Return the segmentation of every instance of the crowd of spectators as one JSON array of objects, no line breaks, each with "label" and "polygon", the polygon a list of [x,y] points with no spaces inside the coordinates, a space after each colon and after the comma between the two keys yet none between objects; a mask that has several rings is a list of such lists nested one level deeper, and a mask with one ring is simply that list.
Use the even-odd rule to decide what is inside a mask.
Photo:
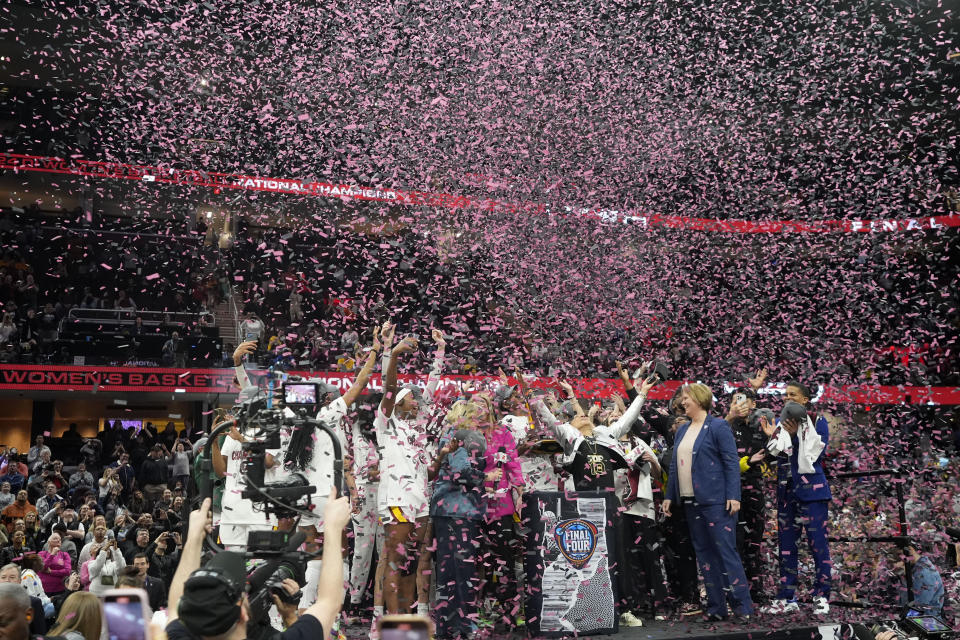
[{"label": "crowd of spectators", "polygon": [[[219,266],[218,255],[205,252],[202,237],[175,234],[155,223],[148,228],[153,233],[130,230],[112,231],[107,221],[93,229],[83,227],[83,212],[77,211],[63,218],[45,219],[37,209],[21,212],[7,209],[0,218],[0,302],[3,314],[0,324],[0,361],[29,364],[49,362],[72,363],[74,354],[88,352],[83,342],[113,340],[101,351],[108,364],[174,364],[178,356],[164,357],[163,348],[171,338],[216,334],[209,311],[229,293],[228,274]],[[221,359],[219,348],[209,348],[195,358],[215,364]],[[86,319],[66,319],[73,309],[102,313]]]},{"label": "crowd of spectators", "polygon": [[[884,241],[847,234],[831,239],[831,254],[814,247],[782,255],[767,267],[752,258],[780,248],[773,240],[712,233],[692,240],[692,252],[673,250],[669,229],[601,228],[596,221],[555,218],[513,221],[517,233],[455,233],[470,222],[453,218],[447,227],[426,232],[411,224],[380,233],[335,226],[322,232],[307,225],[294,230],[240,225],[231,248],[205,243],[206,229],[181,220],[94,219],[77,210],[59,219],[43,218],[38,211],[4,211],[0,223],[3,254],[0,258],[0,360],[8,362],[70,361],[70,349],[58,344],[58,326],[70,309],[118,309],[126,311],[201,312],[232,296],[243,321],[256,314],[260,363],[321,370],[351,370],[356,364],[354,346],[369,338],[363,330],[391,315],[418,336],[439,325],[465,342],[453,367],[458,373],[495,372],[497,366],[518,364],[541,374],[599,375],[640,347],[671,362],[676,377],[744,370],[755,354],[779,366],[812,368],[797,373],[836,384],[950,385],[959,381],[949,362],[958,338],[947,322],[957,294],[941,286],[958,268],[947,256],[956,251],[956,236],[928,235],[916,248],[903,240]],[[524,270],[510,254],[518,235],[536,227],[573,239],[550,253],[533,255]],[[614,292],[643,285],[650,308],[641,320],[620,309]],[[561,295],[567,265],[580,260],[578,302]],[[704,291],[711,308],[720,304],[724,313],[688,314],[682,310],[700,295],[693,288]],[[148,322],[148,329],[170,338],[175,328],[182,339],[202,331],[198,321],[190,326],[166,327]],[[811,308],[842,319],[823,325],[808,318]],[[635,262],[650,265],[641,283],[628,265]],[[624,266],[606,257],[618,250],[628,262]],[[717,349],[740,341],[748,350]],[[697,273],[697,280],[677,279],[681,273]],[[130,352],[125,361],[150,363]],[[219,361],[220,353],[207,353],[208,363]],[[597,243],[584,243],[576,227]],[[505,229],[495,217],[483,223]],[[609,279],[609,289],[592,281]]]},{"label": "crowd of spectators", "polygon": [[40,608],[32,629],[43,634],[69,594],[86,589],[97,595],[110,588],[129,586],[146,588],[154,611],[164,606],[167,588],[177,564],[184,534],[183,505],[191,480],[192,445],[171,423],[161,430],[148,423],[141,430],[124,429],[119,421],[104,428],[95,438],[81,438],[72,427],[56,444],[69,447],[71,464],[52,458],[52,450],[41,434],[26,454],[4,447],[0,452],[0,582],[21,581]]}]

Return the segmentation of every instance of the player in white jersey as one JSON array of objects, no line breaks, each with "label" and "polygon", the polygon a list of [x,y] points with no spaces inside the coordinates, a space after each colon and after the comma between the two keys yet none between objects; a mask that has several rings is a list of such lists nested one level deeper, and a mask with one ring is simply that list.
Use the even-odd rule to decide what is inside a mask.
[{"label": "player in white jersey", "polygon": [[[379,484],[379,458],[376,439],[372,424],[375,410],[381,400],[378,396],[369,403],[363,401],[359,414],[353,423],[352,436],[353,470],[357,499],[354,505],[353,519],[355,539],[350,575],[350,592],[351,604],[355,613],[362,600],[369,576],[374,550],[376,550],[379,557],[383,557],[383,528],[378,518],[377,499]],[[382,616],[382,563],[378,563],[377,574],[374,579],[374,608],[380,607],[378,614]]]},{"label": "player in white jersey", "polygon": [[[418,344],[416,338],[406,338],[394,347],[385,361],[384,397],[375,419],[378,443],[381,453],[378,509],[385,533],[384,603],[387,613],[408,613],[416,593],[416,574],[419,564],[420,550],[426,537],[429,508],[427,485],[427,469],[429,465],[425,424],[432,418],[429,411],[422,411],[412,387],[399,388],[397,384],[397,360],[400,355],[416,350]],[[438,359],[441,363],[445,343],[441,332],[435,330],[432,334],[438,346]],[[431,399],[439,380],[436,365],[426,391]]]}]

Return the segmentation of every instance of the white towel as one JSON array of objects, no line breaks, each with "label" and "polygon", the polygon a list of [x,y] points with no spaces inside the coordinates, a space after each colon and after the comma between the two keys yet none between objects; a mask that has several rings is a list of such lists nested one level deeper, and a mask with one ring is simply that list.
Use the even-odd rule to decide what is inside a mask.
[{"label": "white towel", "polygon": [[[798,450],[797,455],[799,474],[811,474],[815,472],[814,465],[826,446],[820,435],[816,430],[811,418],[807,416],[806,423],[801,425],[798,431]],[[774,456],[784,453],[788,455],[793,455],[793,448],[791,435],[781,427],[768,444],[768,449]]]}]

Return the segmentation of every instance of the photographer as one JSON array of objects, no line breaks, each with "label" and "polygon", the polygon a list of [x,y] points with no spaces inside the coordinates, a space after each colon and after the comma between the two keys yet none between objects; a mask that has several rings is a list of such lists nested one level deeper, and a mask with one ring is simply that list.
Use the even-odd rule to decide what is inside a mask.
[{"label": "photographer", "polygon": [[[765,415],[772,423],[773,413],[767,409],[756,410],[756,393],[752,387],[734,390],[726,419],[733,431],[737,447],[741,477],[741,509],[739,513],[737,528],[737,551],[743,560],[744,568],[750,584],[751,598],[755,604],[766,601],[767,597],[762,587],[763,565],[761,553],[766,517],[763,474],[767,467],[765,463],[767,438],[759,427],[759,415]],[[757,378],[765,379],[765,373],[761,371]]]},{"label": "photographer", "polygon": [[87,564],[90,581],[89,591],[98,595],[109,589],[115,588],[120,572],[127,564],[123,554],[118,550],[116,540],[109,540],[102,546],[94,546],[90,553],[90,559]]},{"label": "photographer", "polygon": [[[231,552],[220,552],[200,570],[200,563],[204,537],[210,530],[210,500],[206,499],[198,510],[190,514],[188,531],[182,557],[170,587],[167,632],[168,640],[191,640],[216,638],[220,640],[244,640],[247,636],[247,623],[249,616],[244,588],[246,577],[242,556]],[[341,548],[335,544],[324,545],[321,577],[315,602],[285,631],[277,635],[284,640],[312,640],[324,638],[336,619],[344,596]],[[329,541],[340,540],[351,515],[349,499],[338,498],[334,488],[327,499],[323,517],[325,539]]]},{"label": "photographer", "polygon": [[910,608],[920,611],[925,615],[940,615],[944,607],[945,595],[945,588],[943,580],[933,561],[926,555],[920,554],[919,543],[914,542],[907,545],[904,549],[904,555],[905,561],[902,566],[903,572],[910,571],[912,579],[912,586],[914,599],[907,604]]}]

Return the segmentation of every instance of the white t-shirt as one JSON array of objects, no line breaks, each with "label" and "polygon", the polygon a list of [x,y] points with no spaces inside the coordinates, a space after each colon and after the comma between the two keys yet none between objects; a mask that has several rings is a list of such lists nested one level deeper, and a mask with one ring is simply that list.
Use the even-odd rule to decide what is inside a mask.
[{"label": "white t-shirt", "polygon": [[226,437],[220,451],[227,458],[227,465],[220,520],[220,540],[225,545],[247,545],[247,532],[254,530],[271,530],[275,523],[268,520],[262,512],[254,510],[252,500],[241,498],[241,493],[246,487],[241,468],[243,458],[242,443],[230,437]]},{"label": "white t-shirt", "polygon": [[408,509],[414,517],[426,515],[428,506],[427,495],[427,469],[430,462],[426,449],[427,439],[422,429],[418,429],[419,421],[410,422],[399,418],[395,415],[389,420],[380,408],[377,409],[375,424],[381,456],[380,471],[380,484],[378,494],[378,510],[382,515],[386,515],[390,507],[402,507]]}]

